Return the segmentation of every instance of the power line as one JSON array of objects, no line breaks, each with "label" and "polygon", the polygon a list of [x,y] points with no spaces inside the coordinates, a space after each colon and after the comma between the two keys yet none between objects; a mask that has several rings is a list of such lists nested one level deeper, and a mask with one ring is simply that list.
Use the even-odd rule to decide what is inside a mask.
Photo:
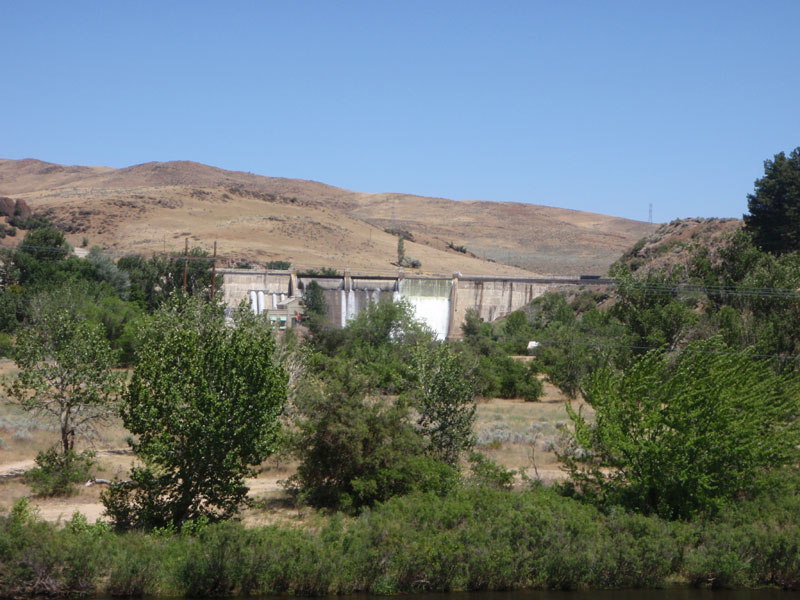
[{"label": "power line", "polygon": [[702,294],[712,296],[774,297],[781,298],[800,298],[800,290],[788,288],[752,287],[737,286],[707,285],[686,283],[668,284],[642,283],[635,282],[631,283],[618,281],[611,285],[633,292],[642,291],[646,294],[652,293],[676,295],[685,294]]}]

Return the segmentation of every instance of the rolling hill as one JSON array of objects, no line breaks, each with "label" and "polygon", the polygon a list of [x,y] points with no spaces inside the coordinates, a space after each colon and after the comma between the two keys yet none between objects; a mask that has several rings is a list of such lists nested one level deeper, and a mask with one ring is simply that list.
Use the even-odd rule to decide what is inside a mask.
[{"label": "rolling hill", "polygon": [[[183,250],[184,242],[210,250],[216,239],[219,253],[229,265],[244,261],[262,265],[271,260],[289,260],[296,266],[314,268],[328,267],[375,272],[395,272],[397,237],[384,230],[407,231],[406,255],[421,260],[421,273],[451,275],[455,270],[466,274],[505,275],[604,273],[608,266],[639,239],[655,231],[656,225],[603,215],[530,204],[451,200],[402,194],[364,194],[312,181],[262,176],[183,161],[147,163],[124,168],[57,165],[33,159],[0,160],[0,196],[24,199],[36,213],[46,212],[67,233],[69,241],[78,247],[86,237],[90,245],[100,245],[113,255]],[[464,246],[466,253],[453,249]]]}]

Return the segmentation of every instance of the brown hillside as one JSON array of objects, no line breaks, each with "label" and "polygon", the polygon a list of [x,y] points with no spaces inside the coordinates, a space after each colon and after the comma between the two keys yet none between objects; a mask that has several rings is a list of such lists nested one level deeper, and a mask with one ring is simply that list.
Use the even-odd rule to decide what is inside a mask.
[{"label": "brown hillside", "polygon": [[[383,232],[388,228],[409,231],[414,242],[406,242],[406,255],[421,260],[423,273],[505,274],[509,275],[601,273],[637,240],[655,230],[651,224],[584,212],[518,203],[466,202],[399,194],[363,194],[311,181],[270,177],[231,171],[187,161],[142,164],[124,168],[65,166],[29,159],[16,161],[0,159],[0,195],[25,199],[35,211],[49,211],[76,246],[85,238],[115,254],[183,249],[183,237],[190,237],[190,244],[210,249],[215,239],[220,253],[232,261],[245,260],[262,264],[269,260],[289,260],[296,266],[350,268],[356,271],[395,271],[396,237]],[[449,241],[470,251],[466,255],[447,248]]]}]

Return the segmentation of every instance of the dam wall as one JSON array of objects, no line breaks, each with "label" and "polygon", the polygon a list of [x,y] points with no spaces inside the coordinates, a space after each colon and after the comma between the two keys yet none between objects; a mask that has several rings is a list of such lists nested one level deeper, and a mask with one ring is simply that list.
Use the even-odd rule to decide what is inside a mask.
[{"label": "dam wall", "polygon": [[580,288],[613,285],[613,280],[594,278],[527,278],[467,276],[456,273],[451,277],[406,277],[402,271],[396,276],[351,275],[349,271],[340,276],[298,276],[296,271],[259,271],[235,269],[221,269],[224,275],[223,298],[229,307],[235,307],[245,298],[255,313],[297,312],[304,289],[314,280],[322,289],[329,321],[342,328],[368,305],[388,298],[407,301],[413,309],[415,317],[433,330],[438,339],[459,339],[462,335],[461,328],[468,310],[473,309],[484,321],[491,322],[504,317],[549,291],[564,290],[576,290]]},{"label": "dam wall", "polygon": [[461,325],[464,321],[468,310],[474,309],[484,321],[491,322],[504,317],[516,310],[525,306],[535,299],[553,288],[553,284],[546,281],[507,278],[461,277],[454,276],[454,291],[451,310],[451,325],[447,338],[456,339],[461,337]]},{"label": "dam wall", "polygon": [[240,269],[221,269],[217,272],[224,274],[222,289],[223,302],[229,307],[236,308],[246,297],[252,303],[254,296],[257,303],[260,297],[264,307],[262,311],[279,303],[282,297],[285,299],[293,296],[292,274],[288,271],[259,271]]}]

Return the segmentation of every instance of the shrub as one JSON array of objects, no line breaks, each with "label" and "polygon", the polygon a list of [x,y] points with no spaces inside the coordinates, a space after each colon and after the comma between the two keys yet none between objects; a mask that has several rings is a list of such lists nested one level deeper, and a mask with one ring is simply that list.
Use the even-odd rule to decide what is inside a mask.
[{"label": "shrub", "polygon": [[84,517],[77,513],[59,530],[53,524],[42,521],[30,507],[26,499],[16,502],[9,517],[0,517],[0,593],[3,597],[48,596],[72,596],[85,595],[95,592],[98,580],[107,567],[108,527],[102,524],[89,525]]},{"label": "shrub", "polygon": [[351,512],[417,489],[431,490],[444,494],[457,480],[457,471],[431,458],[423,456],[425,448],[424,438],[411,426],[408,408],[404,402],[365,396],[365,381],[348,370],[338,380],[329,380],[326,385],[307,381],[296,393],[295,405],[297,430],[291,442],[293,452],[301,462],[296,473],[288,482],[289,487],[302,501],[318,507],[328,507]]},{"label": "shrub", "polygon": [[[275,260],[267,262],[267,268],[271,270],[289,270],[291,267],[291,262],[282,260]],[[236,267],[239,268],[253,268],[250,266],[245,267]]]},{"label": "shrub", "polygon": [[452,241],[448,243],[447,247],[457,252],[463,253],[467,253],[467,249],[465,246],[461,245],[455,245]]},{"label": "shrub", "polygon": [[71,449],[62,454],[54,447],[46,451],[38,453],[35,460],[37,467],[30,470],[25,475],[26,481],[31,487],[35,494],[41,496],[67,496],[74,493],[74,485],[89,481],[91,469],[96,465],[94,452],[88,450],[78,453]]},{"label": "shrub", "polygon": [[478,486],[486,486],[499,489],[510,490],[513,484],[515,473],[494,462],[479,452],[472,452],[469,457],[471,471],[469,481]]}]

